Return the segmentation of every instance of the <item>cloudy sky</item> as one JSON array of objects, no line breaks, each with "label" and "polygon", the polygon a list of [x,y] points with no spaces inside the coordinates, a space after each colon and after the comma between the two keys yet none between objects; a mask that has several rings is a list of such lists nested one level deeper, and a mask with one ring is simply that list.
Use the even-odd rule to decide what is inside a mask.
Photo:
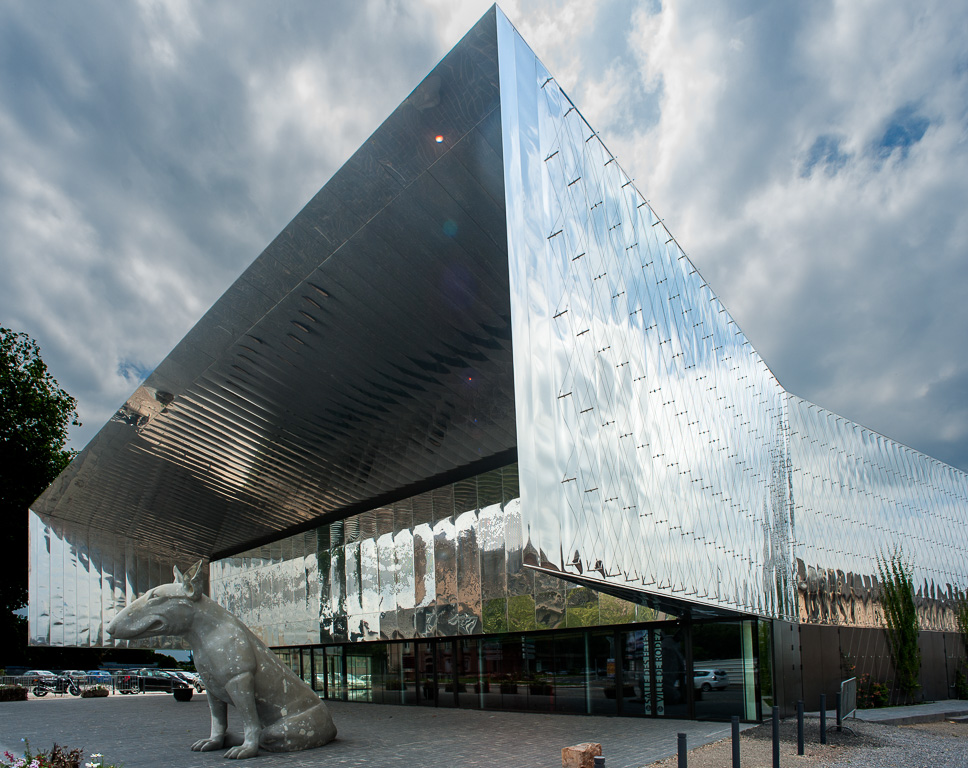
[{"label": "cloudy sky", "polygon": [[[788,3],[741,1],[510,0],[501,7],[614,152],[788,390],[968,471],[968,6],[948,0],[911,3],[859,0]],[[35,337],[55,377],[78,401],[84,426],[74,431],[71,446],[80,449],[200,316],[490,5],[479,0],[340,0],[270,3],[238,0],[45,3],[11,0],[0,5],[0,323]]]}]

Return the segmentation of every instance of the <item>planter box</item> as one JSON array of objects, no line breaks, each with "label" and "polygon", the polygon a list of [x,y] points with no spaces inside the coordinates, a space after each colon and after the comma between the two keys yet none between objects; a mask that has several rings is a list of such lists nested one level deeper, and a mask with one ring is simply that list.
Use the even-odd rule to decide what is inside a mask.
[{"label": "planter box", "polygon": [[15,701],[27,701],[28,697],[28,688],[18,685],[12,685],[8,686],[0,686],[0,702]]}]

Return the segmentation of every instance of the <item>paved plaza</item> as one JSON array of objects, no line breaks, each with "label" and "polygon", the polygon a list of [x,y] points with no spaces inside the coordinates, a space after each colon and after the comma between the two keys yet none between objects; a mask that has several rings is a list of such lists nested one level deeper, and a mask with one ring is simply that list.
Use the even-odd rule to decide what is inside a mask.
[{"label": "paved plaza", "polygon": [[[320,749],[288,754],[261,753],[257,765],[296,768],[307,766],[442,768],[485,766],[489,768],[559,768],[561,748],[586,741],[602,742],[607,768],[637,768],[676,753],[677,733],[686,732],[690,748],[729,736],[729,723],[440,709],[327,701],[339,732],[336,741]],[[52,697],[0,704],[0,751],[22,752],[21,738],[27,738],[34,748],[48,749],[52,742],[104,754],[105,764],[123,763],[126,768],[183,768],[225,766],[221,752],[192,753],[189,744],[209,734],[209,714],[205,697],[197,695],[189,703],[176,702],[169,694],[145,694],[94,699]],[[230,729],[238,723],[230,709]]]},{"label": "paved plaza", "polygon": [[[607,768],[638,768],[676,753],[678,732],[686,733],[689,749],[728,737],[729,723],[441,709],[327,701],[339,731],[337,740],[320,749],[288,754],[260,753],[257,766],[299,768],[306,766],[445,768],[484,766],[491,768],[559,768],[561,747],[588,741],[601,742]],[[52,743],[104,754],[106,764],[124,764],[125,768],[187,768],[223,766],[221,752],[192,753],[188,745],[208,734],[209,716],[205,697],[196,695],[190,703],[176,702],[169,694],[143,694],[86,700],[63,696],[0,704],[0,751],[23,752],[22,738],[28,739],[34,748],[49,749]],[[902,724],[968,716],[968,702],[944,701],[913,706],[861,711],[856,715],[867,722]],[[828,713],[828,725],[835,725],[835,713]],[[237,724],[230,709],[230,728]]]}]

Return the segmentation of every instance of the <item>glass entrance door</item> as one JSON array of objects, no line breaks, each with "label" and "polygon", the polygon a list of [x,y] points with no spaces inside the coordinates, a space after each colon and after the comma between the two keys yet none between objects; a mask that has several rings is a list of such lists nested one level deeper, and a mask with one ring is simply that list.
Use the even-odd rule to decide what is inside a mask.
[{"label": "glass entrance door", "polygon": [[415,642],[415,667],[417,698],[418,704],[426,706],[437,706],[438,689],[437,682],[437,666],[435,662],[434,646],[433,642]]},{"label": "glass entrance door", "polygon": [[654,683],[655,678],[652,631],[647,629],[621,632],[622,662],[622,691],[616,691],[616,696],[621,698],[622,714],[626,716],[633,715],[656,716],[655,704],[656,694]]},{"label": "glass entrance door", "polygon": [[328,648],[325,658],[325,691],[327,698],[335,700],[345,700],[345,689],[343,685],[343,657],[341,653],[329,653],[329,651],[340,651],[343,649],[335,648]]}]

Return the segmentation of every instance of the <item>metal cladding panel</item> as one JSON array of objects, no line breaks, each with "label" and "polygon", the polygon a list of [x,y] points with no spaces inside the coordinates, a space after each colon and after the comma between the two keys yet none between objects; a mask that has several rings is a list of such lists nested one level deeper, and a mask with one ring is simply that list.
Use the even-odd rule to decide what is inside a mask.
[{"label": "metal cladding panel", "polygon": [[[336,642],[357,642],[502,633],[546,628],[591,626],[617,622],[653,621],[664,616],[659,611],[585,588],[574,589],[555,575],[536,573],[514,563],[508,553],[523,551],[517,466],[510,465],[369,511],[263,547],[211,563],[211,597],[240,616],[264,641],[276,646]],[[315,537],[315,546],[305,545],[306,536]]]},{"label": "metal cladding panel", "polygon": [[94,529],[79,528],[58,520],[48,519],[31,512],[28,523],[30,543],[28,642],[33,645],[88,647],[128,647],[185,648],[179,637],[158,637],[140,641],[113,640],[105,630],[110,621],[129,601],[149,588],[172,579],[172,560],[138,548],[124,538]]},{"label": "metal cladding panel", "polygon": [[791,451],[797,529],[796,568],[800,622],[868,626],[882,626],[878,560],[890,557],[896,550],[912,567],[920,625],[925,629],[955,630],[955,615],[968,581],[968,475],[804,400],[790,395]]},{"label": "metal cladding panel", "polygon": [[506,195],[522,520],[526,532],[525,561],[539,567],[729,610],[784,618],[794,615],[786,407],[783,390],[696,270],[590,126],[509,23],[498,16]]},{"label": "metal cladding panel", "polygon": [[495,16],[492,8],[262,253],[32,507],[46,517],[111,532],[146,550],[184,562],[242,549],[290,531],[414,493],[427,480],[469,473],[468,465],[513,462],[515,438],[502,162],[494,128],[500,126]]}]

